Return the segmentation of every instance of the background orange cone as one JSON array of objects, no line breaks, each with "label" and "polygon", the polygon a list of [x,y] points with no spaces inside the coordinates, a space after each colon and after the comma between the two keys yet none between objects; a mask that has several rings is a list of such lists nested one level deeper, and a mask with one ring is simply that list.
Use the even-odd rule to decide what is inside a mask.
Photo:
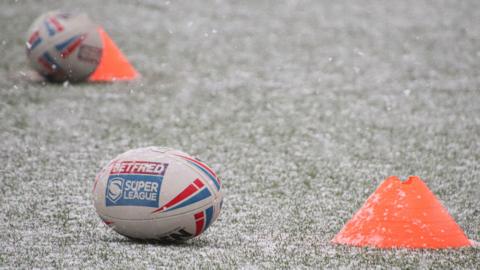
[{"label": "background orange cone", "polygon": [[103,28],[99,27],[99,33],[102,39],[103,46],[103,50],[101,60],[98,66],[94,72],[89,78],[89,81],[102,81],[106,82],[122,80],[122,81],[135,79],[139,77],[139,73],[135,69],[128,61],[127,59],[109,36],[104,30]]},{"label": "background orange cone", "polygon": [[405,182],[400,181],[397,177],[391,176],[383,182],[354,216],[331,241],[335,243],[359,246],[367,246],[383,248],[443,248],[464,247],[472,245],[461,229],[422,180],[416,176],[412,176]]}]

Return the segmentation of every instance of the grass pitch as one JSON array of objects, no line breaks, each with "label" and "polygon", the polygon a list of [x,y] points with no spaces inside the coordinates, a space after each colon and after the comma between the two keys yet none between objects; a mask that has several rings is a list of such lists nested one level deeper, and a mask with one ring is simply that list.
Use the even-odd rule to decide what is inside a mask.
[{"label": "grass pitch", "polygon": [[[0,5],[0,256],[0,268],[150,268],[165,267],[188,268],[479,268],[480,248],[435,251],[381,250],[333,245],[329,242],[383,179],[390,175],[420,175],[471,239],[480,240],[480,50],[479,1],[246,1],[235,3],[212,1],[185,2],[131,1],[46,1],[3,1]],[[107,229],[95,214],[90,195],[95,174],[107,161],[125,150],[148,145],[166,145],[199,156],[211,164],[223,180],[226,198],[220,218],[199,238],[177,245],[153,245],[133,242]],[[85,11],[102,24],[144,77],[134,83],[59,85],[26,82],[20,72],[26,70],[24,34],[33,19],[42,12],[57,8]]]}]

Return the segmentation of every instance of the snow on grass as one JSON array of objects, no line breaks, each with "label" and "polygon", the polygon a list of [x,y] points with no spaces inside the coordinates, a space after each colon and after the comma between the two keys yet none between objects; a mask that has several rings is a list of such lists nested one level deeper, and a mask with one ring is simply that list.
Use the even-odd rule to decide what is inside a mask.
[{"label": "snow on grass", "polygon": [[[476,19],[480,10],[476,1],[441,1],[434,4],[421,1],[404,1],[395,3],[331,1],[240,2],[235,4],[209,1],[183,3],[150,1],[86,1],[78,3],[51,0],[40,3],[11,1],[0,4],[0,23],[5,26],[1,34],[0,65],[0,207],[0,268],[152,268],[161,267],[198,268],[476,268],[480,260],[479,248],[434,251],[382,250],[331,245],[330,240],[388,175],[419,175],[442,201],[469,237],[478,241],[480,237],[480,167],[480,115],[478,34],[480,30]],[[217,170],[225,185],[226,199],[220,218],[199,238],[179,245],[156,245],[133,242],[107,229],[95,214],[90,194],[95,174],[110,159],[125,150],[150,145],[166,145],[200,156]],[[55,85],[25,82],[17,72],[26,69],[23,34],[38,12],[61,7],[85,11],[102,24],[142,74],[144,79],[134,83]]]}]

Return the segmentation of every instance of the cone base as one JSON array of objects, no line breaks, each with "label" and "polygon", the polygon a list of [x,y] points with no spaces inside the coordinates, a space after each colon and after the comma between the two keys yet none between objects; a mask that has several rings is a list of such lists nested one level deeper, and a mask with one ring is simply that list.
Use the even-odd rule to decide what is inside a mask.
[{"label": "cone base", "polygon": [[468,240],[468,244],[463,243],[458,245],[451,245],[447,246],[441,245],[436,246],[434,245],[394,245],[378,244],[378,245],[373,243],[369,244],[361,243],[363,244],[355,244],[350,241],[331,240],[332,244],[349,246],[369,248],[386,249],[454,249],[465,248],[476,247],[476,246],[480,247],[480,243],[476,245],[474,240]]}]

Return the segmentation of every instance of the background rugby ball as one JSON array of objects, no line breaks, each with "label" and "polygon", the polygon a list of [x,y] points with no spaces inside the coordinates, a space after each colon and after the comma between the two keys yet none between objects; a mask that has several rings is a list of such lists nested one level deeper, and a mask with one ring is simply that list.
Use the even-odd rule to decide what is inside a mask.
[{"label": "background rugby ball", "polygon": [[37,18],[31,26],[27,33],[26,52],[31,66],[40,74],[49,80],[57,82],[67,81],[77,82],[87,79],[96,69],[100,61],[103,47],[101,38],[96,25],[92,22],[86,14],[74,14],[58,11],[52,11],[44,14]]},{"label": "background rugby ball", "polygon": [[97,212],[103,222],[119,233],[130,238],[164,240],[186,240],[197,236],[206,230],[216,219],[220,213],[223,197],[220,181],[212,169],[202,162],[182,152],[168,148],[154,147],[148,147],[128,151],[118,156],[106,165],[96,177],[93,190],[94,204]]}]

